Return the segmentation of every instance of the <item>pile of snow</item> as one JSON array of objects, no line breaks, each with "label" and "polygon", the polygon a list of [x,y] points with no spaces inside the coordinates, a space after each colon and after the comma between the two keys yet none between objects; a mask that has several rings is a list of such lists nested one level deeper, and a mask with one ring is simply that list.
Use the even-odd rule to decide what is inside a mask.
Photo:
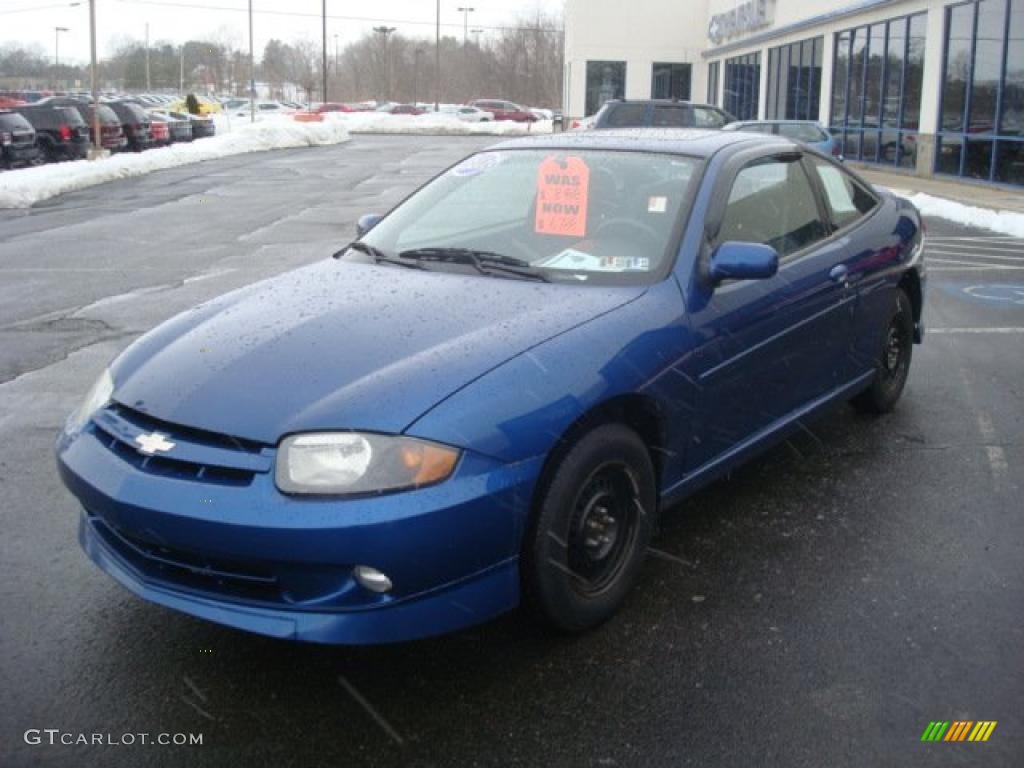
[{"label": "pile of snow", "polygon": [[331,145],[349,141],[349,133],[341,122],[305,123],[281,119],[253,124],[233,121],[232,130],[212,137],[150,150],[137,154],[124,153],[92,162],[86,160],[53,164],[0,174],[0,208],[26,208],[43,200],[110,181],[146,175],[155,171],[236,155],[275,149]]},{"label": "pile of snow", "polygon": [[923,193],[913,193],[893,189],[894,193],[911,201],[924,216],[936,217],[967,226],[988,229],[1001,234],[1024,238],[1024,213],[1003,210],[999,211],[972,206]]},{"label": "pile of snow", "polygon": [[[454,115],[431,113],[416,116],[410,115],[396,115],[379,112],[357,112],[349,113],[333,112],[324,114],[324,123],[341,123],[350,133],[383,134],[467,135],[516,136],[552,132],[552,121],[539,121],[532,124],[503,121],[472,123],[460,120]],[[241,126],[251,124],[249,115],[214,115],[218,132],[229,132]],[[291,116],[268,114],[256,114],[257,123],[274,123],[294,120]]]}]

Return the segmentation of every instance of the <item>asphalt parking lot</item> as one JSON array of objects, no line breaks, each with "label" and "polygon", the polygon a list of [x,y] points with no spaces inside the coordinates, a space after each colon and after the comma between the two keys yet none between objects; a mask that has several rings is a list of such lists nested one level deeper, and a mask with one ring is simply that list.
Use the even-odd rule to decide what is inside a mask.
[{"label": "asphalt parking lot", "polygon": [[[843,408],[813,423],[805,432],[669,512],[636,594],[616,619],[586,637],[553,637],[517,614],[449,637],[389,647],[335,648],[287,644],[222,628],[139,601],[87,562],[76,541],[78,506],[58,482],[51,453],[55,434],[102,367],[137,335],[181,310],[231,289],[327,256],[349,240],[358,214],[386,210],[420,182],[489,139],[361,136],[346,146],[236,157],[73,193],[27,212],[0,211],[0,686],[0,765],[353,765],[791,766],[1024,765],[1024,336],[1024,242],[929,219],[928,338],[916,350],[908,388],[895,414],[874,420]],[[26,745],[24,731],[50,728],[73,733],[203,733],[202,747]],[[933,720],[996,720],[998,725],[987,743],[920,743],[923,730]]]}]

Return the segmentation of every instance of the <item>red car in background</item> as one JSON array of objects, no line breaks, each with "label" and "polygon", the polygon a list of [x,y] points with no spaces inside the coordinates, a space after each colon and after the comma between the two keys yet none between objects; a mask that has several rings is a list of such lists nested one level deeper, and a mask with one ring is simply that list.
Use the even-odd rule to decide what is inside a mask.
[{"label": "red car in background", "polygon": [[168,123],[155,117],[150,116],[151,124],[152,139],[155,144],[163,146],[171,144],[170,129]]},{"label": "red car in background", "polygon": [[340,112],[349,113],[357,111],[345,103],[321,103],[311,111],[317,113]]},{"label": "red car in background", "polygon": [[411,104],[388,104],[377,108],[376,112],[379,112],[396,115],[411,115],[416,116],[425,114],[425,110]]},{"label": "red car in background", "polygon": [[481,110],[493,113],[495,121],[511,121],[523,123],[532,123],[538,120],[537,116],[525,108],[512,102],[500,100],[490,100],[485,99],[472,101],[467,104]]}]

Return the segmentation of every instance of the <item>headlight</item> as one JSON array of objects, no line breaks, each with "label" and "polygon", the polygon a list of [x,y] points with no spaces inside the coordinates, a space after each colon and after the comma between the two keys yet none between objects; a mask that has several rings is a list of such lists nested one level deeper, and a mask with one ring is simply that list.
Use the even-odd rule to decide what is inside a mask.
[{"label": "headlight", "polygon": [[352,432],[298,434],[287,438],[280,445],[276,465],[276,484],[282,492],[296,494],[345,495],[386,492],[428,485],[442,481],[451,475],[460,455],[459,451],[450,447],[412,438]]},{"label": "headlight", "polygon": [[114,388],[114,384],[109,370],[104,370],[87,394],[83,402],[76,411],[72,413],[67,422],[66,428],[67,432],[75,432],[84,427],[94,413],[109,402]]}]

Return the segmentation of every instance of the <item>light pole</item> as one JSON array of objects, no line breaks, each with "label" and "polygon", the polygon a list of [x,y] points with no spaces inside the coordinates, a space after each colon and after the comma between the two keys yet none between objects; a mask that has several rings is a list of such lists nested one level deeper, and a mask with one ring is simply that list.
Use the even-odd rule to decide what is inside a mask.
[{"label": "light pole", "polygon": [[475,36],[475,44],[478,49],[480,46],[480,38],[484,30],[481,28],[475,28],[470,30],[470,33]]},{"label": "light pole", "polygon": [[463,13],[464,17],[464,48],[468,42],[468,17],[469,13],[474,12],[476,8],[470,7],[459,7],[458,11]]},{"label": "light pole", "polygon": [[328,75],[327,28],[327,17],[326,10],[327,0],[323,0],[322,5],[322,103],[328,102]]},{"label": "light pole", "polygon": [[388,44],[388,36],[396,31],[396,27],[378,26],[373,28],[373,31],[382,35],[383,43],[385,83],[385,100],[390,100],[390,60]]},{"label": "light pole", "polygon": [[415,59],[413,97],[413,104],[418,106],[419,86],[419,75],[421,67],[420,61],[425,52],[422,48],[416,48],[414,53]]},{"label": "light pole", "polygon": [[69,28],[59,26],[55,26],[55,56],[54,77],[53,81],[54,85],[54,91],[58,90],[59,78],[59,36],[61,32],[66,32],[70,31]]},{"label": "light pole", "polygon": [[92,153],[92,160],[103,156],[100,118],[98,110],[99,106],[97,54],[95,0],[89,0],[90,16],[90,39],[91,53],[90,68],[92,105],[92,122],[94,145]]},{"label": "light pole", "polygon": [[250,84],[250,113],[251,123],[255,123],[255,101],[256,97],[253,37],[253,9],[252,0],[249,0],[248,6],[249,22],[249,52]]},{"label": "light pole", "polygon": [[436,26],[435,49],[435,112],[439,112],[440,84],[440,18],[441,0],[437,0],[436,5]]}]

